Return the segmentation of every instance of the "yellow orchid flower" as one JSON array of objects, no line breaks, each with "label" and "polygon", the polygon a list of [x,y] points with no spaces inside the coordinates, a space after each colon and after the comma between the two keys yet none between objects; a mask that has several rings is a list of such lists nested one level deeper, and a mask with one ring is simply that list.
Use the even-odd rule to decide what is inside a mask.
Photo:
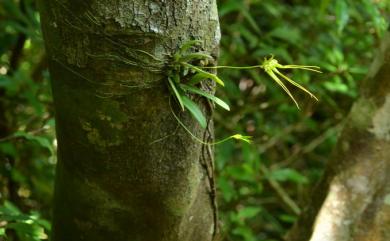
[{"label": "yellow orchid flower", "polygon": [[278,76],[280,76],[291,84],[297,87],[302,90],[308,94],[318,102],[318,98],[313,94],[305,88],[285,75],[278,70],[281,69],[300,69],[312,71],[321,73],[320,68],[317,66],[294,65],[281,65],[274,57],[274,56],[269,57],[271,58],[264,58],[263,64],[259,66],[264,69],[264,70],[276,83],[282,87],[282,88],[289,96],[294,102],[296,105],[298,109],[300,109],[299,105],[289,90],[286,86],[280,79]]}]

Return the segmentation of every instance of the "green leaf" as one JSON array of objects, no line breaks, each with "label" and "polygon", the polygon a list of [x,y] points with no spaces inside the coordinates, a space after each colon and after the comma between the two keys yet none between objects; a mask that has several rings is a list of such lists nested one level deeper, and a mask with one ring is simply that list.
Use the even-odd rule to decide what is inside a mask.
[{"label": "green leaf", "polygon": [[348,93],[350,90],[347,84],[345,84],[343,80],[339,77],[341,76],[336,76],[332,79],[323,83],[323,86],[328,90],[331,92],[337,92],[345,94],[349,94]]},{"label": "green leaf", "polygon": [[226,110],[230,111],[230,108],[228,104],[227,104],[222,100],[215,96],[197,88],[183,84],[180,84],[181,88],[188,91],[205,97],[209,99],[217,104]]},{"label": "green leaf", "polygon": [[298,217],[291,215],[287,214],[283,214],[279,216],[279,219],[287,223],[294,224],[297,218]]},{"label": "green leaf", "polygon": [[0,205],[0,219],[5,222],[5,226],[0,229],[0,237],[5,236],[6,230],[11,229],[15,231],[19,237],[23,237],[23,240],[37,241],[49,238],[45,232],[45,228],[50,231],[50,223],[46,220],[39,218],[39,214],[35,213],[25,214],[20,211],[15,205],[8,201],[5,201],[3,205]]},{"label": "green leaf", "polygon": [[245,219],[255,217],[261,210],[261,208],[260,207],[248,206],[243,208],[238,211],[238,217],[241,219]]},{"label": "green leaf", "polygon": [[343,30],[347,24],[349,19],[349,8],[348,4],[344,1],[336,1],[335,10],[336,17],[338,29],[338,33],[340,34],[344,31]]},{"label": "green leaf", "polygon": [[33,240],[36,240],[47,239],[47,236],[43,228],[39,226],[34,223],[33,224],[27,223],[12,223],[7,225],[7,228],[12,229],[21,234],[25,235],[29,237]]},{"label": "green leaf", "polygon": [[204,80],[208,78],[208,75],[207,75],[203,73],[198,73],[200,72],[197,73],[185,84],[193,86],[194,85],[195,85]]},{"label": "green leaf", "polygon": [[287,181],[291,181],[295,183],[305,184],[308,183],[308,179],[297,171],[293,169],[287,168],[283,169],[281,169],[275,170],[270,173],[270,178],[271,178],[278,181],[283,182]]},{"label": "green leaf", "polygon": [[187,97],[183,95],[182,98],[183,103],[184,105],[190,112],[203,128],[206,128],[207,122],[206,124],[206,119],[202,112],[196,103],[191,100]]},{"label": "green leaf", "polygon": [[40,146],[45,148],[49,150],[52,155],[54,155],[54,150],[52,145],[47,138],[42,137],[40,136],[36,136],[26,132],[19,131],[14,134],[15,137],[22,137],[26,139],[26,140],[33,141],[37,142]]},{"label": "green leaf", "polygon": [[243,239],[240,240],[251,241],[255,241],[257,240],[254,234],[252,229],[246,226],[239,226],[235,228],[234,228],[232,232],[234,234],[242,237]]},{"label": "green leaf", "polygon": [[183,111],[184,111],[184,106],[183,102],[182,97],[178,91],[174,83],[170,77],[168,77],[168,81],[173,92]]},{"label": "green leaf", "polygon": [[17,215],[21,214],[20,210],[13,204],[12,203],[8,201],[4,201],[4,203],[1,207],[0,205],[0,214]]},{"label": "green leaf", "polygon": [[206,76],[222,86],[224,86],[224,82],[216,75],[203,70],[198,67],[192,65],[184,62],[181,62],[181,64],[190,68],[196,71],[196,72],[204,74]]},{"label": "green leaf", "polygon": [[18,153],[18,152],[15,146],[12,142],[3,141],[1,142],[0,140],[0,153],[7,155],[14,158],[17,157]]},{"label": "green leaf", "polygon": [[5,228],[0,228],[0,237],[6,237]]},{"label": "green leaf", "polygon": [[300,32],[298,28],[292,26],[288,26],[286,25],[273,29],[269,34],[270,36],[281,39],[285,41],[288,41],[289,43],[299,45],[300,42],[302,38]]},{"label": "green leaf", "polygon": [[227,178],[223,177],[221,177],[217,180],[218,182],[218,187],[220,191],[221,189],[221,193],[223,197],[223,199],[227,202],[228,202],[232,200],[236,194],[236,189],[232,187],[232,185]]},{"label": "green leaf", "polygon": [[326,9],[329,5],[330,4],[330,0],[322,0],[320,6],[320,11],[319,9],[320,17],[323,17],[323,15]]}]

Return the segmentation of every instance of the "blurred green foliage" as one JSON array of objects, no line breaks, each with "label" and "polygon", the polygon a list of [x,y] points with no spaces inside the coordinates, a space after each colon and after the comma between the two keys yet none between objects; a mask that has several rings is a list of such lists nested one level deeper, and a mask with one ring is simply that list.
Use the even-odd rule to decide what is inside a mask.
[{"label": "blurred green foliage", "polygon": [[39,240],[46,237],[49,225],[39,218],[40,214],[46,218],[50,218],[50,208],[53,189],[55,158],[53,109],[46,63],[42,39],[40,33],[39,18],[34,1],[26,0],[22,1],[6,0],[0,0],[0,7],[0,237],[7,235],[9,240],[32,240]]},{"label": "blurred green foliage", "polygon": [[[390,10],[389,1],[382,0],[219,0],[219,7],[222,33],[220,65],[257,65],[265,57],[273,53],[282,64],[320,65],[324,73],[320,75],[298,70],[289,72],[289,76],[312,91],[321,101],[317,104],[302,93],[291,88],[304,109],[299,112],[284,92],[268,77],[258,71],[246,71],[223,70],[219,73],[226,83],[226,89],[220,89],[218,94],[228,101],[233,110],[229,112],[217,111],[215,116],[217,137],[238,131],[254,136],[254,144],[227,142],[216,147],[216,164],[219,204],[223,226],[222,241],[262,241],[281,240],[298,215],[310,188],[319,178],[334,146],[345,115],[358,94],[358,86],[367,71],[380,38],[387,26],[386,18]],[[45,238],[51,226],[40,217],[50,220],[50,212],[55,163],[55,148],[53,110],[45,55],[39,27],[39,19],[34,0],[0,0],[0,238],[6,234],[10,240],[37,240]]]},{"label": "blurred green foliage", "polygon": [[246,241],[262,241],[281,240],[296,218],[309,194],[310,187],[318,181],[335,143],[344,118],[357,95],[359,82],[364,78],[377,48],[380,36],[385,32],[387,24],[385,17],[389,12],[389,2],[365,0],[313,0],[309,1],[297,0],[284,1],[258,0],[225,0],[219,2],[222,36],[220,65],[256,65],[267,55],[274,54],[282,64],[319,65],[324,73],[320,75],[298,70],[289,72],[291,77],[314,93],[321,101],[316,103],[295,88],[288,86],[303,107],[303,111],[297,111],[287,95],[266,76],[258,71],[249,72],[225,70],[219,72],[227,87],[219,90],[219,95],[230,101],[231,112],[217,112],[216,119],[217,136],[222,136],[227,132],[238,131],[254,136],[254,144],[226,143],[216,147],[216,162],[219,196],[219,206],[224,224],[223,240]]},{"label": "blurred green foliage", "polygon": [[11,203],[6,200],[0,208],[0,214],[4,223],[3,227],[0,227],[0,237],[4,237],[7,238],[6,230],[10,230],[14,231],[20,241],[37,241],[48,238],[48,236],[45,232],[45,230],[50,230],[51,226],[49,222],[45,220],[40,218],[40,215],[36,212],[32,211],[32,213],[28,215],[24,214],[15,206]]}]

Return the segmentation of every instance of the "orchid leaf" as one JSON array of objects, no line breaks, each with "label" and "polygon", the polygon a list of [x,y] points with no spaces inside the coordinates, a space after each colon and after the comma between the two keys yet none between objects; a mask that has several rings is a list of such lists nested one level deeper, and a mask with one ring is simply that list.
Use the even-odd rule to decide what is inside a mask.
[{"label": "orchid leaf", "polygon": [[197,104],[187,97],[188,96],[183,95],[182,98],[183,103],[185,108],[189,110],[189,111],[199,123],[202,126],[200,127],[206,128],[207,125],[205,117],[200,109]]},{"label": "orchid leaf", "polygon": [[199,95],[203,96],[212,101],[218,105],[226,110],[230,111],[230,109],[229,105],[222,100],[215,96],[197,88],[190,86],[182,84],[180,85],[182,89]]},{"label": "orchid leaf", "polygon": [[181,108],[184,112],[184,106],[183,102],[182,97],[179,92],[174,83],[170,77],[168,77],[168,81],[172,90],[172,91],[174,94],[181,107]]}]

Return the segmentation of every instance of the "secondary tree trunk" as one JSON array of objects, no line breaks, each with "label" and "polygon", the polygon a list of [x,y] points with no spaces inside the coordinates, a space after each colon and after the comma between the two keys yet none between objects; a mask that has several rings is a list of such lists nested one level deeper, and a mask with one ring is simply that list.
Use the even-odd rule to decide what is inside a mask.
[{"label": "secondary tree trunk", "polygon": [[390,240],[390,34],[388,33],[365,81],[362,86],[361,95],[352,108],[334,154],[329,163],[323,179],[312,194],[312,202],[289,234],[287,240],[292,241],[386,241]]},{"label": "secondary tree trunk", "polygon": [[[58,163],[56,181],[52,241],[75,241],[79,240],[102,241],[112,240],[125,241],[211,241],[217,229],[216,208],[211,180],[212,150],[193,140],[178,124],[172,115],[169,103],[170,94],[166,84],[166,66],[155,58],[167,61],[183,42],[193,39],[204,40],[203,49],[216,57],[220,38],[219,25],[215,0],[177,0],[173,1],[133,0],[40,0],[40,9],[45,42],[50,61],[50,69],[55,107],[58,145]],[[206,139],[212,138],[212,121],[208,122],[207,130],[202,129],[187,112],[179,116],[193,133]],[[210,114],[204,104],[205,114]]]}]

